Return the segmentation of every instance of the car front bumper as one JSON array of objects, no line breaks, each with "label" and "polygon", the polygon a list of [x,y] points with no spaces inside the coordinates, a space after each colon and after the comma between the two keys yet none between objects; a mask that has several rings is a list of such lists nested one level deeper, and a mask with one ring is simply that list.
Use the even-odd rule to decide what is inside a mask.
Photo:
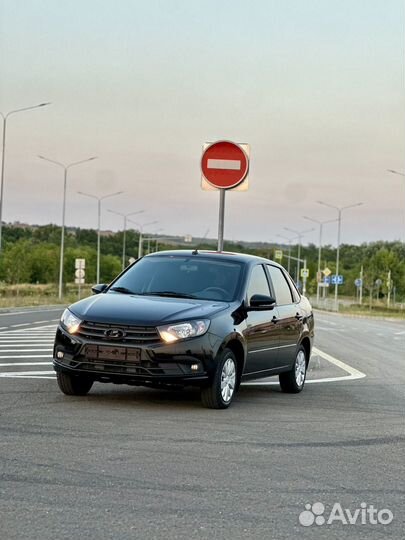
[{"label": "car front bumper", "polygon": [[203,336],[170,344],[161,342],[145,345],[135,345],[119,342],[90,340],[75,335],[71,335],[60,325],[56,333],[53,357],[54,370],[58,371],[85,375],[96,381],[141,385],[201,385],[210,380],[215,371],[215,356],[220,344],[217,337],[208,333]]}]

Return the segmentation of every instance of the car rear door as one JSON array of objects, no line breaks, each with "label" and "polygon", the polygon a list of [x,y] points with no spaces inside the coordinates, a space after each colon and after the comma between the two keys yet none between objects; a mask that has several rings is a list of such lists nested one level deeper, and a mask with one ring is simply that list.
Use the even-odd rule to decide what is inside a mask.
[{"label": "car rear door", "polygon": [[267,268],[270,278],[272,294],[276,300],[278,319],[276,325],[278,329],[279,343],[279,353],[277,359],[277,363],[278,367],[291,366],[294,360],[298,342],[302,333],[303,323],[299,305],[289,284],[287,277],[281,268],[268,264]]},{"label": "car rear door", "polygon": [[[244,333],[247,344],[247,357],[244,374],[252,374],[256,373],[261,377],[266,370],[271,374],[271,370],[276,369],[278,364],[278,351],[279,341],[277,324],[273,323],[273,318],[278,319],[277,310],[273,310],[253,311],[249,311],[246,322],[247,326]],[[271,295],[269,285],[268,278],[263,264],[259,264],[252,267],[248,283],[246,299],[248,305],[251,297],[255,294]]]}]

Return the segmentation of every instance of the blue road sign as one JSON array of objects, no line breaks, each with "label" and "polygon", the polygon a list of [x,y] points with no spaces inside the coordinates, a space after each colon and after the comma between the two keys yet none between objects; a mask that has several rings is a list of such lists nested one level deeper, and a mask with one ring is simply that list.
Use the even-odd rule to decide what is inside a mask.
[{"label": "blue road sign", "polygon": [[357,278],[354,283],[355,283],[355,286],[359,288],[360,287],[361,287],[363,282],[361,278]]},{"label": "blue road sign", "polygon": [[324,283],[329,284],[330,284],[331,280],[330,276],[324,276],[323,281]]},{"label": "blue road sign", "polygon": [[343,275],[335,275],[335,274],[331,276],[331,282],[334,286],[337,282],[338,285],[340,285],[344,283],[344,279]]}]

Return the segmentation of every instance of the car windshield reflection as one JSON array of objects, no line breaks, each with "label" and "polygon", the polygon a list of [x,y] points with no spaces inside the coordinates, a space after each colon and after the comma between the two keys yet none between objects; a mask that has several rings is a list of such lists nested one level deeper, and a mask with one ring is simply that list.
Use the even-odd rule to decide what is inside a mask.
[{"label": "car windshield reflection", "polygon": [[234,300],[237,292],[241,276],[242,265],[238,262],[220,261],[215,261],[198,256],[188,257],[160,256],[150,256],[142,259],[134,265],[124,274],[114,282],[109,291],[128,294],[184,298],[230,302]]}]

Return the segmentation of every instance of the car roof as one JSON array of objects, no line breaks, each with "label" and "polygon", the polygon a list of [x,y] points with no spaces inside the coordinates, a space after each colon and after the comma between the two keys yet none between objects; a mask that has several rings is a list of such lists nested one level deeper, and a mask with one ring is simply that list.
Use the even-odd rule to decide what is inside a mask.
[{"label": "car roof", "polygon": [[171,256],[175,257],[177,256],[181,257],[188,256],[193,257],[204,256],[204,258],[211,258],[214,260],[223,260],[241,262],[246,264],[263,263],[270,263],[276,266],[281,267],[278,263],[266,258],[248,254],[232,252],[201,250],[166,250],[146,255],[146,257],[162,256]]}]

